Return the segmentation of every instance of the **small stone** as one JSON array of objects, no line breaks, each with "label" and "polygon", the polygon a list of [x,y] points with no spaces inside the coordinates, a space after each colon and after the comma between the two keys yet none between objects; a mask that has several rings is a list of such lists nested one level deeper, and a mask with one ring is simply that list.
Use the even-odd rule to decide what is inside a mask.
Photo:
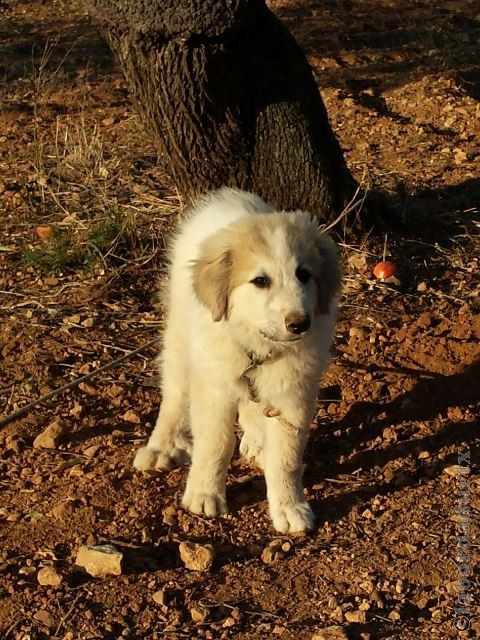
[{"label": "small stone", "polygon": [[418,608],[419,609],[423,610],[423,609],[427,608],[428,605],[430,600],[428,596],[424,595],[421,595],[414,603]]},{"label": "small stone", "polygon": [[348,622],[355,623],[362,623],[366,622],[366,612],[361,610],[358,610],[354,611],[349,611],[345,612],[345,617]]},{"label": "small stone", "polygon": [[158,604],[163,606],[167,604],[167,595],[165,591],[163,590],[159,590],[154,593],[152,597],[154,601]]},{"label": "small stone", "polygon": [[458,581],[456,580],[457,581],[453,581],[446,584],[446,590],[450,595],[454,595],[462,591],[462,589]]},{"label": "small stone", "polygon": [[341,606],[337,606],[333,611],[331,615],[332,619],[338,622],[343,622],[345,618],[345,616],[343,610]]},{"label": "small stone", "polygon": [[208,618],[209,612],[207,608],[203,606],[198,605],[191,608],[190,611],[190,615],[193,622],[197,623],[201,623],[205,622]]},{"label": "small stone", "polygon": [[134,424],[140,424],[141,420],[138,414],[132,410],[128,410],[123,414],[122,418],[127,422]]},{"label": "small stone", "polygon": [[76,565],[84,568],[87,573],[94,577],[100,577],[110,575],[121,575],[122,571],[122,564],[123,554],[112,545],[84,545],[79,548],[75,562]]},{"label": "small stone", "polygon": [[83,382],[78,385],[80,390],[81,390],[86,394],[93,397],[97,395],[97,391],[95,387],[85,382]]},{"label": "small stone", "polygon": [[39,609],[34,615],[34,619],[41,623],[42,624],[48,627],[52,627],[54,625],[54,621],[53,618],[49,612],[43,609]]},{"label": "small stone", "polygon": [[42,448],[53,449],[57,447],[61,440],[66,430],[65,425],[57,419],[53,422],[40,434],[36,437],[33,443],[33,448]]},{"label": "small stone", "polygon": [[212,545],[202,545],[190,542],[180,542],[179,549],[180,556],[186,568],[191,570],[200,571],[208,571],[212,566],[214,559],[214,553]]},{"label": "small stone", "polygon": [[446,467],[443,469],[443,473],[451,477],[456,477],[468,475],[469,471],[469,467],[458,465],[453,465]]},{"label": "small stone", "polygon": [[348,637],[343,627],[339,626],[330,626],[319,631],[313,636],[312,640],[348,640]]},{"label": "small stone", "polygon": [[399,621],[401,617],[399,612],[395,610],[394,610],[389,613],[388,618],[393,621]]},{"label": "small stone", "polygon": [[270,564],[276,561],[284,558],[284,554],[281,549],[281,546],[277,547],[278,546],[268,546],[262,550],[261,557],[262,561],[267,564]]},{"label": "small stone", "polygon": [[425,312],[421,314],[416,323],[418,327],[425,328],[429,328],[432,324],[432,314],[428,312]]},{"label": "small stone", "polygon": [[438,622],[441,621],[442,617],[442,611],[439,609],[435,609],[432,613],[431,617],[434,622]]},{"label": "small stone", "polygon": [[349,336],[354,339],[363,340],[365,336],[365,330],[360,327],[352,326],[349,331]]},{"label": "small stone", "polygon": [[55,518],[63,521],[69,519],[73,514],[75,510],[75,500],[68,499],[61,502],[51,509],[51,513]]},{"label": "small stone", "polygon": [[17,512],[13,511],[9,513],[7,513],[6,517],[6,521],[9,522],[16,522],[21,519],[21,514]]},{"label": "small stone", "polygon": [[45,586],[57,586],[61,584],[63,579],[61,575],[58,571],[53,565],[49,565],[44,567],[39,570],[37,575],[37,579],[40,585]]},{"label": "small stone", "polygon": [[23,444],[22,440],[17,434],[7,437],[5,441],[6,449],[12,451],[17,455],[21,454],[22,449],[21,444]]},{"label": "small stone", "polygon": [[395,475],[394,471],[392,469],[388,468],[384,471],[383,476],[384,478],[387,483],[389,483],[394,479]]},{"label": "small stone", "polygon": [[468,158],[467,154],[463,150],[459,148],[455,148],[453,152],[454,154],[454,161],[456,165],[459,165],[463,163]]},{"label": "small stone", "polygon": [[128,518],[132,520],[136,520],[140,516],[140,512],[134,507],[130,507],[128,510],[127,515]]},{"label": "small stone", "polygon": [[70,408],[69,414],[76,418],[80,418],[83,412],[83,406],[77,403],[76,402],[71,410]]},{"label": "small stone", "polygon": [[100,445],[93,445],[88,447],[83,451],[83,455],[90,459],[92,459],[100,448]]},{"label": "small stone", "polygon": [[428,288],[427,284],[424,282],[420,282],[417,286],[417,291],[421,293],[426,292]]},{"label": "small stone", "polygon": [[115,398],[123,394],[124,393],[124,389],[121,385],[113,384],[107,389],[107,393],[110,397]]},{"label": "small stone", "polygon": [[418,455],[418,460],[427,459],[431,457],[431,453],[427,451],[421,451]]},{"label": "small stone", "polygon": [[222,625],[223,628],[229,628],[235,625],[236,624],[236,620],[231,616],[228,616],[224,621]]},{"label": "small stone", "polygon": [[177,510],[175,507],[171,506],[166,508],[163,512],[163,523],[168,525],[169,526],[173,526],[177,524],[178,518]]}]

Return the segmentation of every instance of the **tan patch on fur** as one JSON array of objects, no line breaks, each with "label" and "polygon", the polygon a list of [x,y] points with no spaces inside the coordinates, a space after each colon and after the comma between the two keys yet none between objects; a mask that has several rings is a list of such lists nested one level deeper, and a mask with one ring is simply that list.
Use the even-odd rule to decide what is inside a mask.
[{"label": "tan patch on fur", "polygon": [[288,220],[286,232],[288,245],[293,254],[299,257],[300,266],[307,268],[311,271],[318,290],[318,302],[317,311],[321,314],[328,314],[331,302],[340,289],[341,281],[341,273],[337,249],[331,238],[321,232],[314,220],[310,220],[305,214],[296,212],[291,214],[292,218]]},{"label": "tan patch on fur", "polygon": [[228,317],[228,302],[230,293],[234,287],[245,282],[253,264],[258,261],[254,258],[268,250],[268,242],[261,231],[266,220],[255,217],[251,219],[244,219],[224,229],[205,241],[201,248],[200,258],[193,263],[193,287],[198,298],[212,313],[213,320],[218,321]]},{"label": "tan patch on fur", "polygon": [[195,261],[192,268],[193,276],[193,286],[195,293],[201,302],[211,311],[213,320],[217,322],[228,315],[228,299],[230,284],[230,276],[233,259],[231,251],[220,246],[216,246],[216,242],[207,242],[210,246],[206,246],[199,259]]},{"label": "tan patch on fur", "polygon": [[284,229],[287,246],[292,255],[297,256],[299,265],[310,270],[316,283],[318,291],[318,313],[327,314],[329,310],[331,301],[339,289],[341,278],[337,250],[333,242],[328,236],[322,235],[315,223],[302,213],[271,213],[241,220],[224,229],[205,241],[201,248],[200,258],[193,263],[193,282],[194,290],[200,301],[211,311],[213,320],[217,321],[228,317],[228,303],[230,292],[236,287],[248,281],[260,255],[272,257],[273,251],[268,239],[280,228]]}]

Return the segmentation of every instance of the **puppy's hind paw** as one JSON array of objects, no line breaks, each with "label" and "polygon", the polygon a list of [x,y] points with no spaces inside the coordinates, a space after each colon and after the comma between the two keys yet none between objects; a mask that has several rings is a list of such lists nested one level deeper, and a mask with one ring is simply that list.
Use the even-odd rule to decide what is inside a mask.
[{"label": "puppy's hind paw", "polygon": [[315,518],[310,505],[305,501],[295,503],[275,506],[270,506],[270,515],[275,529],[282,533],[298,533],[307,531],[313,528]]},{"label": "puppy's hind paw", "polygon": [[169,470],[172,466],[172,458],[168,455],[166,455],[159,450],[146,446],[140,448],[136,453],[133,464],[138,471],[146,471],[158,469],[161,470]]},{"label": "puppy's hind paw", "polygon": [[254,441],[253,442],[244,434],[241,439],[239,449],[240,453],[245,461],[252,463],[260,469],[263,469],[262,450],[261,444]]},{"label": "puppy's hind paw", "polygon": [[204,515],[208,517],[216,517],[222,514],[229,513],[225,496],[213,493],[205,493],[186,490],[182,500],[182,505],[191,512],[198,515]]}]

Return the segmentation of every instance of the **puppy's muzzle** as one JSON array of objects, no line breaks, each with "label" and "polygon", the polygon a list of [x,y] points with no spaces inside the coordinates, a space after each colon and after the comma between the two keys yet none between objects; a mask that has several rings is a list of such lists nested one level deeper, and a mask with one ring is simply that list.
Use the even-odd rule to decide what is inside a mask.
[{"label": "puppy's muzzle", "polygon": [[309,316],[302,314],[292,313],[287,316],[285,320],[285,325],[288,332],[295,335],[300,335],[306,332],[310,328],[311,322]]}]

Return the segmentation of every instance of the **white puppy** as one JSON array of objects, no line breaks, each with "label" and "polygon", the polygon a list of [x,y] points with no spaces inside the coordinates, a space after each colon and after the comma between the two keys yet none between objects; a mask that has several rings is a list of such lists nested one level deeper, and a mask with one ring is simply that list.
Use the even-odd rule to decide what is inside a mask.
[{"label": "white puppy", "polygon": [[302,457],[315,409],[319,377],[326,364],[335,321],[335,295],[341,283],[336,249],[330,239],[321,233],[310,215],[301,212],[279,213],[254,195],[226,187],[203,198],[180,228],[172,244],[170,276],[165,304],[167,313],[161,362],[163,399],[156,425],[146,447],[139,449],[133,463],[138,470],[165,469],[191,456],[191,465],[182,504],[195,513],[213,517],[227,512],[226,475],[235,444],[234,429],[236,416],[243,434],[239,451],[247,458],[254,458],[265,474],[270,515],[274,526],[280,532],[304,531],[312,527],[314,518],[302,489]]}]

